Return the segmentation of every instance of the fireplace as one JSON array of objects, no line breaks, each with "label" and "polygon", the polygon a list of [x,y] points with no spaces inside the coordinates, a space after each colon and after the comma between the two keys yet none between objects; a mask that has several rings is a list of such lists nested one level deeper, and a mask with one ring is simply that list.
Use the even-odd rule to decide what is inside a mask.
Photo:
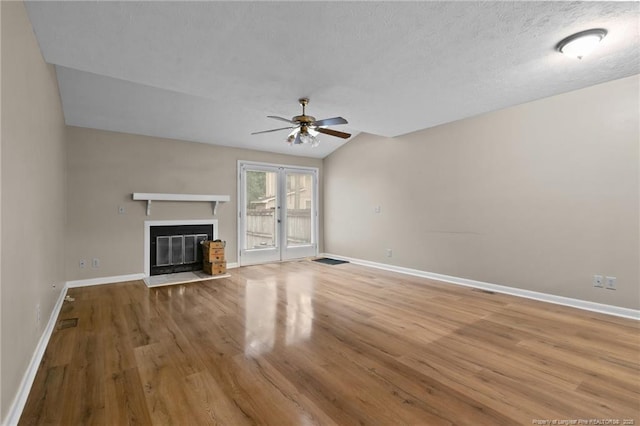
[{"label": "fireplace", "polygon": [[145,275],[150,276],[202,270],[202,252],[200,242],[217,238],[217,220],[199,221],[145,221]]}]

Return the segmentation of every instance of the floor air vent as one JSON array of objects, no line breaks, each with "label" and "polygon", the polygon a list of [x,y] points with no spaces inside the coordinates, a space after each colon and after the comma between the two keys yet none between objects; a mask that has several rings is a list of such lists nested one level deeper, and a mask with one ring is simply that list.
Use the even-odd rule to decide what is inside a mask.
[{"label": "floor air vent", "polygon": [[78,323],[78,318],[71,318],[69,319],[64,319],[59,321],[58,323],[58,327],[57,327],[59,330],[63,329],[76,327]]}]

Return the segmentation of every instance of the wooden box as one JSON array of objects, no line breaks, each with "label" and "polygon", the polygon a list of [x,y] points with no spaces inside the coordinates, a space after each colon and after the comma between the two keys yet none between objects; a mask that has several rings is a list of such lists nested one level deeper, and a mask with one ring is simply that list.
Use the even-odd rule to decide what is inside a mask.
[{"label": "wooden box", "polygon": [[210,275],[216,275],[225,274],[226,272],[226,261],[222,261],[220,262],[213,262],[215,263],[207,262],[203,262],[203,272]]},{"label": "wooden box", "polygon": [[204,241],[202,245],[203,255],[203,262],[213,263],[225,261],[225,255],[224,250],[225,242]]},{"label": "wooden box", "polygon": [[205,250],[214,249],[224,249],[227,242],[223,241],[205,241],[202,243],[204,251]]},{"label": "wooden box", "polygon": [[215,249],[207,251],[203,251],[203,260],[204,262],[213,263],[225,261],[225,258],[224,249]]}]

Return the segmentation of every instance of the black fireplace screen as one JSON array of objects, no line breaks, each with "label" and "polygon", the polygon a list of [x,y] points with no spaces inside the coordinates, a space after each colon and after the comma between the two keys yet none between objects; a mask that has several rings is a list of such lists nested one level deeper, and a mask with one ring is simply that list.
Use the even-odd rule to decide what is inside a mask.
[{"label": "black fireplace screen", "polygon": [[173,226],[151,226],[150,231],[150,275],[156,275],[190,271],[198,270],[202,270],[202,259],[201,242],[207,240],[213,240],[213,225],[175,225]]}]

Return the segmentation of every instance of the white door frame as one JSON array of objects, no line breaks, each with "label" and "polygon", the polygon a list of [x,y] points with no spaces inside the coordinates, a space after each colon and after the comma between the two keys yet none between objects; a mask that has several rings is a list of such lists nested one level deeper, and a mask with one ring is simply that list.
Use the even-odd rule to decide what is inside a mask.
[{"label": "white door frame", "polygon": [[[237,233],[238,237],[237,252],[239,266],[279,261],[318,255],[319,225],[319,213],[320,209],[319,192],[319,168],[238,160],[237,177]],[[245,166],[256,170],[279,171],[278,187],[279,197],[279,203],[285,202],[284,208],[276,208],[277,215],[276,220],[280,219],[276,237],[277,258],[268,254],[269,249],[264,249],[265,255],[263,260],[253,260],[243,259],[242,253],[245,245],[245,239],[242,214],[246,197],[242,173]],[[305,246],[288,248],[286,241],[286,219],[285,215],[286,205],[286,172],[294,172],[311,173],[314,179],[313,190],[312,213],[313,225],[311,231],[311,244]]]}]

